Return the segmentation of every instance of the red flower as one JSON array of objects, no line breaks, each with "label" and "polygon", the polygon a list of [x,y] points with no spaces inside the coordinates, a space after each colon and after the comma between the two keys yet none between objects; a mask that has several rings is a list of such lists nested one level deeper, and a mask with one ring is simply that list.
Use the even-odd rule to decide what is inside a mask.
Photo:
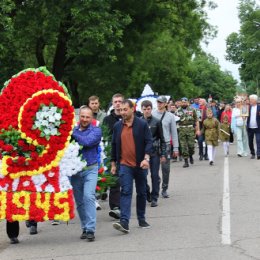
[{"label": "red flower", "polygon": [[98,173],[100,174],[104,172],[104,168],[102,166],[100,169],[99,167]]},{"label": "red flower", "polygon": [[107,179],[105,177],[101,178],[100,182],[101,181],[102,182],[106,182]]},{"label": "red flower", "polygon": [[24,165],[25,163],[26,158],[21,156],[19,157],[18,158],[17,163],[20,165]]},{"label": "red flower", "polygon": [[18,142],[18,146],[23,147],[25,144],[25,142],[21,139],[19,139]]},{"label": "red flower", "polygon": [[10,152],[14,150],[14,147],[11,145],[8,144],[3,146],[3,150],[7,151],[5,152]]},{"label": "red flower", "polygon": [[101,187],[97,185],[96,188],[97,191],[100,191],[101,189]]}]

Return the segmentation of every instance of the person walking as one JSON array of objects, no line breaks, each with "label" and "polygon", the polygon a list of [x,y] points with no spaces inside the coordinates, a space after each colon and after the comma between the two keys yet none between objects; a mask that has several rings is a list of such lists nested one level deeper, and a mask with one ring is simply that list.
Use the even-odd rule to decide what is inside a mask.
[{"label": "person walking", "polygon": [[80,124],[75,127],[72,134],[72,138],[82,146],[83,146],[81,153],[83,158],[87,163],[87,169],[77,173],[71,177],[71,182],[79,216],[81,223],[82,233],[80,237],[82,239],[87,239],[87,241],[95,241],[96,219],[96,205],[95,203],[96,199],[95,194],[97,182],[98,174],[98,146],[101,140],[102,134],[101,129],[92,125],[93,113],[91,109],[86,106],[82,106],[79,112]]},{"label": "person walking", "polygon": [[[151,207],[157,207],[158,203],[160,184],[160,178],[159,174],[160,162],[166,162],[166,145],[164,139],[162,126],[159,120],[155,118],[152,114],[152,110],[153,106],[151,101],[145,100],[141,103],[141,107],[143,114],[143,119],[147,122],[152,134],[152,138],[153,144],[152,152],[150,158],[150,168],[152,184],[152,190],[150,194],[150,188],[147,182],[147,196],[150,197]],[[147,200],[149,202],[148,197]]]},{"label": "person walking", "polygon": [[226,157],[229,155],[229,144],[231,129],[229,121],[228,115],[224,115],[220,124],[220,130],[219,137],[222,142],[224,151],[225,158]]},{"label": "person walking", "polygon": [[[177,130],[176,123],[174,115],[170,112],[166,111],[167,103],[167,98],[164,96],[159,96],[157,99],[157,110],[151,113],[156,118],[160,120],[162,125],[164,138],[166,145],[166,161],[161,163],[162,175],[162,193],[161,193],[163,198],[169,198],[169,195],[167,191],[168,190],[170,171],[170,161],[171,157],[175,157],[178,156],[178,152],[179,146]],[[171,153],[171,142],[172,140],[173,150],[172,156]]]},{"label": "person walking", "polygon": [[215,117],[214,119],[213,113],[211,109],[208,109],[207,112],[207,119],[204,120],[203,125],[203,131],[205,135],[205,139],[208,149],[209,164],[212,166],[214,163],[214,161],[216,153],[216,146],[218,146],[219,132],[219,122]]},{"label": "person walking", "polygon": [[[247,121],[248,141],[251,154],[251,159],[255,159],[256,154],[259,161],[260,157],[260,105],[256,103],[258,100],[258,96],[256,95],[250,95],[249,98],[250,105],[249,110],[249,115]],[[255,154],[254,141],[254,135],[256,138],[256,152]]]},{"label": "person walking", "polygon": [[[122,119],[121,112],[120,114],[121,105],[124,99],[123,95],[119,93],[117,93],[113,95],[112,99],[112,103],[113,109],[112,109],[110,114],[104,118],[103,125],[107,126],[108,127],[109,133],[109,140],[105,140],[111,143],[112,139],[113,129],[115,124]],[[109,216],[114,218],[116,219],[120,219],[120,184],[118,180],[113,187],[110,187],[109,196],[109,208],[110,206]],[[114,175],[118,177],[118,174],[117,173]]]},{"label": "person walking", "polygon": [[236,97],[235,98],[235,106],[232,111],[231,128],[232,132],[236,135],[237,145],[237,155],[238,157],[247,156],[248,154],[248,139],[246,125],[248,114],[242,114],[242,109],[243,103],[242,105],[243,100],[242,97],[238,96]]},{"label": "person walking", "polygon": [[184,159],[184,163],[183,167],[185,168],[190,166],[189,165],[188,159],[190,160],[190,164],[193,164],[194,162],[193,156],[194,152],[195,138],[195,133],[200,136],[199,123],[197,116],[196,110],[190,106],[189,107],[188,99],[185,97],[181,98],[182,104],[180,108],[179,107],[176,114],[179,118],[180,116],[179,125],[179,135],[180,145],[182,148],[182,155]]},{"label": "person walking", "polygon": [[207,146],[205,142],[205,137],[201,130],[202,130],[203,126],[203,122],[207,117],[207,106],[206,99],[202,98],[200,98],[199,101],[200,106],[199,107],[200,111],[199,122],[200,131],[200,135],[197,136],[198,140],[199,152],[199,160],[202,161],[204,157],[204,160],[208,160],[208,153]]},{"label": "person walking", "polygon": [[139,118],[134,115],[134,105],[130,100],[126,99],[121,103],[121,113],[123,120],[115,123],[112,140],[111,165],[111,173],[114,174],[118,171],[121,189],[120,198],[120,208],[121,212],[120,217],[120,221],[113,224],[114,228],[124,233],[129,233],[129,223],[131,215],[131,207],[133,188],[133,182],[135,179],[136,193],[137,191],[136,204],[136,210],[139,226],[143,228],[149,228],[150,226],[146,221],[145,215],[146,209],[146,186],[150,157],[152,150],[152,136],[147,123],[142,119]]}]

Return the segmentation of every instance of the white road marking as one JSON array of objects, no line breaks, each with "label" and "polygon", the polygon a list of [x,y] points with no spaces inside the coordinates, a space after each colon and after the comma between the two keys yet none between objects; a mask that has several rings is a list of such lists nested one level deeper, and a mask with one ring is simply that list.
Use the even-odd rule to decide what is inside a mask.
[{"label": "white road marking", "polygon": [[230,245],[231,243],[231,232],[230,213],[230,196],[229,177],[229,162],[228,157],[225,157],[224,162],[224,171],[223,194],[223,202],[222,221],[222,244],[226,245]]}]

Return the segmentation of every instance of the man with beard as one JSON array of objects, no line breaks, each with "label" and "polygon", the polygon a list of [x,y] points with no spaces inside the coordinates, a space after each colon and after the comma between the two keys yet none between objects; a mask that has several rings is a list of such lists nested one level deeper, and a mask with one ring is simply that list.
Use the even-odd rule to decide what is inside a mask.
[{"label": "man with beard", "polygon": [[200,133],[199,128],[199,122],[197,118],[197,115],[196,110],[189,106],[188,99],[185,97],[181,98],[182,103],[181,107],[178,109],[176,114],[180,117],[179,124],[179,133],[180,145],[182,148],[182,155],[185,161],[184,165],[183,166],[184,168],[189,167],[188,157],[190,160],[190,164],[194,164],[193,156],[194,152],[194,148],[195,130],[197,135],[201,134]]}]

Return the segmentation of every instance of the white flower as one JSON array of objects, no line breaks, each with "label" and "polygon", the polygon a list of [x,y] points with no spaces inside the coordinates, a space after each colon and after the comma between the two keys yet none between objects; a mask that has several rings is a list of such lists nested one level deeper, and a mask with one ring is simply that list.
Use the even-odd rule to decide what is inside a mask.
[{"label": "white flower", "polygon": [[23,184],[24,187],[26,187],[30,185],[30,182],[28,181],[24,181]]},{"label": "white flower", "polygon": [[52,128],[51,131],[51,133],[49,134],[53,135],[57,135],[58,131],[57,132],[57,128]]},{"label": "white flower", "polygon": [[43,106],[42,109],[43,113],[44,111],[48,111],[49,109],[49,107],[47,106]]},{"label": "white flower", "polygon": [[49,122],[55,122],[55,118],[52,114],[50,117],[49,115]]},{"label": "white flower", "polygon": [[50,111],[54,113],[56,113],[57,109],[58,108],[54,106],[50,108]]},{"label": "white flower", "polygon": [[42,186],[45,183],[46,179],[45,175],[43,174],[38,174],[40,175],[36,175],[32,176],[32,180],[35,185],[37,192],[42,192],[41,184]]},{"label": "white flower", "polygon": [[63,176],[71,176],[83,170],[83,169],[86,165],[86,161],[82,160],[81,156],[79,154],[80,146],[75,142],[71,143],[70,143],[65,152],[64,155],[61,160],[59,165],[60,167],[60,175]]},{"label": "white flower", "polygon": [[61,114],[60,113],[56,113],[54,116],[56,121],[60,120],[61,118]]},{"label": "white flower", "polygon": [[48,175],[50,177],[54,177],[55,173],[53,172],[49,172]]},{"label": "white flower", "polygon": [[50,184],[48,184],[45,189],[45,192],[54,192],[55,191],[54,187]]},{"label": "white flower", "polygon": [[44,129],[44,131],[43,131],[45,135],[50,135],[51,134],[51,130],[47,128],[48,129]]},{"label": "white flower", "polygon": [[47,106],[43,106],[36,114],[36,119],[34,123],[34,129],[36,128],[40,129],[43,134],[48,137],[51,135],[57,135],[58,133],[58,127],[60,126],[61,122],[60,123],[61,117],[62,117],[61,112],[58,112],[58,108],[54,106],[51,107]]},{"label": "white flower", "polygon": [[40,120],[41,126],[48,126],[48,121],[46,120],[42,120],[41,122]]},{"label": "white flower", "polygon": [[16,191],[19,184],[20,178],[17,178],[13,180],[12,185],[12,191]]}]

